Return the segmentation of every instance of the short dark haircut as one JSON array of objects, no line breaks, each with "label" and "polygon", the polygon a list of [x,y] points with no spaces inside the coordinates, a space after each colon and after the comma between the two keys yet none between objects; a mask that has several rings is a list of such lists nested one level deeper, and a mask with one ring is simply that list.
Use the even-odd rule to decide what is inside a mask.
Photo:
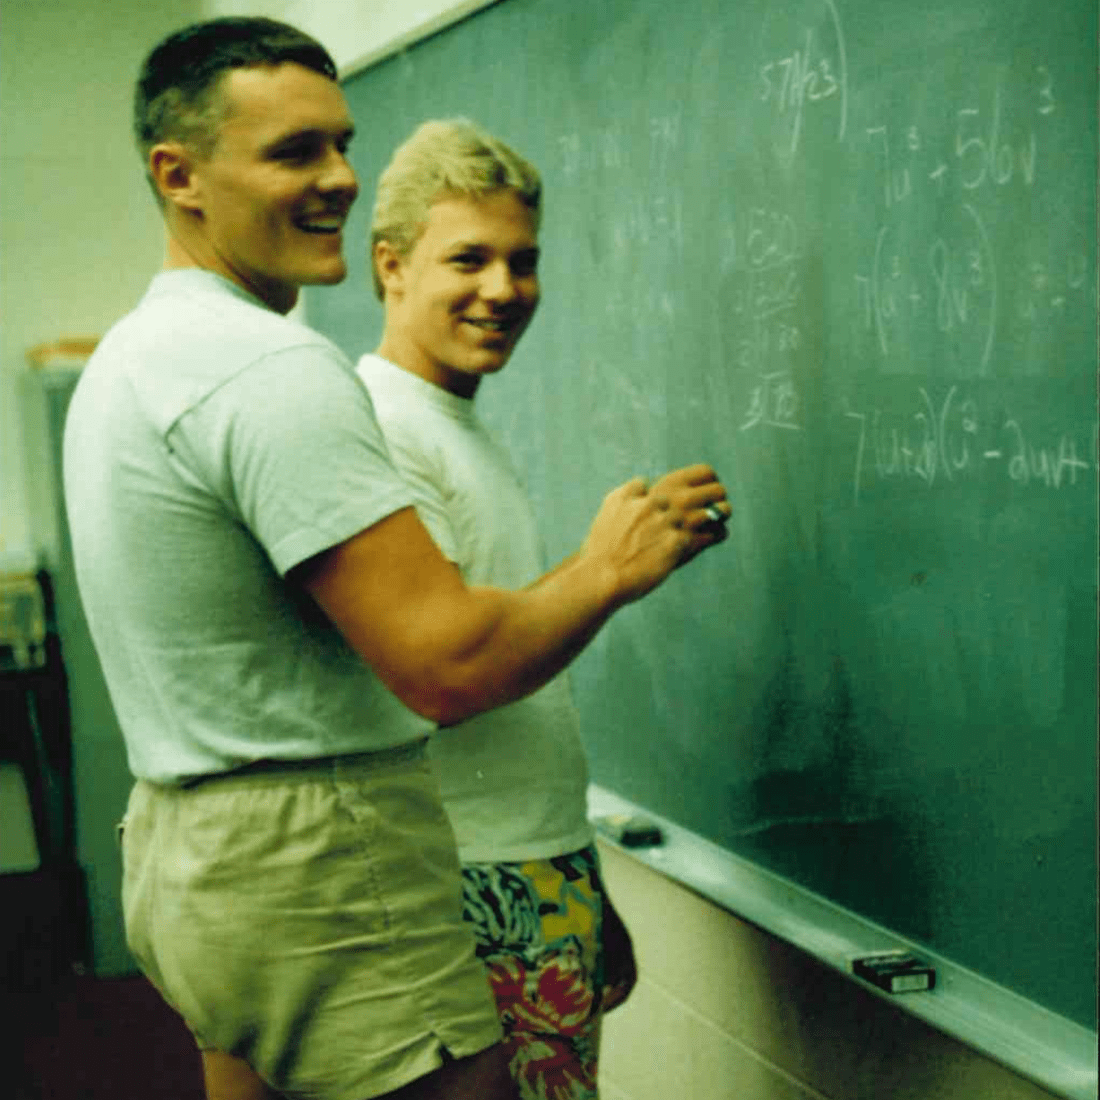
[{"label": "short dark haircut", "polygon": [[139,151],[147,164],[150,149],[160,141],[175,140],[188,145],[201,155],[209,155],[214,145],[223,106],[217,93],[223,77],[232,69],[264,66],[273,67],[291,61],[335,81],[338,73],[332,58],[319,42],[288,24],[262,17],[226,17],[194,24],[173,33],[152,50],[143,65],[134,91],[133,130]]}]

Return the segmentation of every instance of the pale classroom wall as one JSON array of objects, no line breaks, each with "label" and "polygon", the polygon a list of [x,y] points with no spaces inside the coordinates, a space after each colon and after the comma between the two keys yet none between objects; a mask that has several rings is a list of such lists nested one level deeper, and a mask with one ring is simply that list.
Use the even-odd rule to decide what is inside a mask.
[{"label": "pale classroom wall", "polygon": [[[49,461],[35,423],[26,424],[19,392],[26,348],[61,336],[99,335],[139,297],[162,255],[159,218],[138,170],[128,131],[129,85],[144,52],[158,37],[188,22],[218,14],[263,14],[285,19],[316,35],[331,48],[343,71],[483,4],[400,0],[286,0],[280,3],[119,0],[3,0],[0,27],[0,238],[0,568],[50,546],[53,536],[45,477],[24,475]],[[603,849],[608,885],[635,938],[643,977],[629,1003],[608,1019],[602,1071],[604,1100],[1039,1100],[1050,1095],[931,1029],[783,943],[613,849]]]},{"label": "pale classroom wall", "polygon": [[0,570],[29,568],[40,554],[53,561],[56,544],[44,423],[41,412],[25,400],[25,352],[35,345],[63,337],[100,335],[137,301],[161,259],[163,247],[159,216],[144,184],[130,138],[129,114],[132,83],[145,52],[164,35],[190,22],[218,15],[255,14],[284,19],[318,36],[329,48],[343,71],[484,6],[485,0],[271,0],[0,0],[0,495]]}]

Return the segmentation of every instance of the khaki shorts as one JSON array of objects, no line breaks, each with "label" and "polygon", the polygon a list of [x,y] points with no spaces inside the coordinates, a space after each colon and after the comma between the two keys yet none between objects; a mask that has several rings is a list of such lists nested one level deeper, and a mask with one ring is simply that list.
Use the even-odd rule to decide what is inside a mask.
[{"label": "khaki shorts", "polygon": [[501,1029],[483,965],[476,957],[472,930],[462,919],[461,878],[451,829],[440,802],[435,781],[420,744],[395,751],[244,771],[179,789],[139,781],[132,792],[123,830],[123,901],[129,945],[144,972],[191,1027],[200,1046],[243,1057],[277,1091],[320,1100],[360,1100],[391,1091],[441,1066],[445,1055],[468,1056],[500,1040]]}]

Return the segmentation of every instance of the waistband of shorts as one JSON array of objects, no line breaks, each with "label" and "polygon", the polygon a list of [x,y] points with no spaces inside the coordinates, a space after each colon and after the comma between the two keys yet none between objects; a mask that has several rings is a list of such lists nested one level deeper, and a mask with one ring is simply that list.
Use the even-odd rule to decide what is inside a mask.
[{"label": "waistband of shorts", "polygon": [[214,786],[221,788],[225,785],[306,782],[322,779],[346,778],[356,774],[366,774],[408,763],[416,763],[426,757],[427,737],[392,747],[368,752],[283,760],[279,759],[261,759],[221,773],[214,773],[186,780],[178,786],[186,790]]}]

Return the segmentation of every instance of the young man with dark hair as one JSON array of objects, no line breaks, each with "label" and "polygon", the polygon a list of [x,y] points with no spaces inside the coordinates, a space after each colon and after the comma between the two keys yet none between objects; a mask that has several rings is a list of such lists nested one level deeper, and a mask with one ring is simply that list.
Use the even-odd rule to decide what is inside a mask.
[{"label": "young man with dark hair", "polygon": [[[286,1094],[332,1100],[511,1097],[498,1020],[462,909],[454,842],[423,747],[432,723],[450,724],[535,691],[566,666],[617,608],[643,595],[718,538],[705,525],[706,508],[728,508],[721,484],[699,468],[671,473],[648,490],[637,480],[609,493],[578,555],[523,592],[467,585],[436,548],[414,511],[415,497],[390,463],[367,393],[334,345],[286,317],[303,285],[333,284],[345,276],[341,231],[358,186],[345,154],[354,129],[331,60],[318,43],[283,23],[244,17],[188,27],[157,46],[143,68],[135,101],[135,131],[166,227],[166,262],[139,305],[103,338],[74,393],[65,432],[65,492],[81,597],[137,779],[123,825],[124,911],[134,956],[199,1039],[210,1100]],[[425,720],[415,729],[394,696]]]}]

